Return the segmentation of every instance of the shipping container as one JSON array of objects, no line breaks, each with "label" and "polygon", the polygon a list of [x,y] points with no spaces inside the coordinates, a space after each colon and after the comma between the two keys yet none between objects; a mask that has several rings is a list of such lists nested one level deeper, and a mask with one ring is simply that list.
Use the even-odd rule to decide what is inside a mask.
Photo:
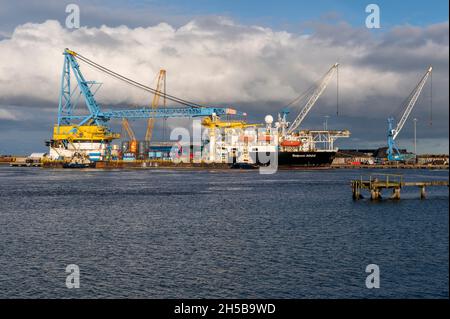
[{"label": "shipping container", "polygon": [[92,152],[88,154],[90,162],[91,161],[97,161],[101,160],[101,153],[99,152]]},{"label": "shipping container", "polygon": [[129,153],[125,153],[123,156],[123,160],[126,161],[132,161],[136,160],[135,154],[133,153],[127,152]]}]

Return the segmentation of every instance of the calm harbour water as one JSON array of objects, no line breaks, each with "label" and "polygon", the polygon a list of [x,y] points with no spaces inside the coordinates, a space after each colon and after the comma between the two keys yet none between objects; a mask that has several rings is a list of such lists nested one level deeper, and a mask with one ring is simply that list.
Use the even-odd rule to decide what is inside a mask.
[{"label": "calm harbour water", "polygon": [[[448,216],[449,196],[447,187],[428,189],[428,198],[420,201],[418,189],[403,189],[401,201],[352,201],[349,181],[371,171],[365,170],[281,171],[273,175],[261,175],[256,171],[124,170],[58,170],[0,167],[0,298],[233,298],[449,298],[449,241]],[[389,172],[404,174],[406,180],[448,180],[448,171],[401,170]],[[372,263],[379,265],[381,274],[381,289],[365,288],[365,267]],[[80,289],[66,289],[65,266],[76,263],[80,268]]]}]

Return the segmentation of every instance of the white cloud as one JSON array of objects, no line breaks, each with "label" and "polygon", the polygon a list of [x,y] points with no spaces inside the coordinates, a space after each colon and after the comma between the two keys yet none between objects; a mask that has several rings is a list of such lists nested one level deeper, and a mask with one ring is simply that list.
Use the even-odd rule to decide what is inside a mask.
[{"label": "white cloud", "polygon": [[[384,136],[385,119],[407,96],[430,64],[434,65],[434,112],[437,123],[427,134],[439,134],[439,138],[448,138],[448,22],[422,28],[403,26],[375,37],[369,31],[357,29],[345,24],[317,27],[312,34],[295,34],[263,27],[240,25],[229,19],[218,17],[210,17],[192,21],[179,28],[163,23],[150,27],[84,27],[74,31],[68,30],[55,21],[17,26],[9,38],[0,40],[0,103],[28,106],[32,105],[56,109],[63,61],[62,50],[68,47],[97,62],[137,81],[154,86],[152,82],[160,68],[166,68],[168,93],[202,104],[232,104],[238,109],[244,104],[244,110],[261,118],[269,111],[275,115],[280,108],[310,86],[336,61],[340,62],[340,88],[341,110],[351,118],[338,120],[355,134],[366,141],[370,138]],[[81,64],[82,70],[87,79],[105,83],[96,97],[102,105],[149,105],[152,97],[146,93],[125,85]],[[319,101],[315,115],[328,108],[327,113],[335,105],[334,84],[330,84],[330,88]],[[428,115],[423,100],[415,115],[424,120]],[[274,105],[274,109],[268,110],[268,105]],[[0,116],[12,116],[4,112]]]},{"label": "white cloud", "polygon": [[17,116],[10,111],[5,109],[1,109],[0,107],[0,120],[17,120]]},{"label": "white cloud", "polygon": [[[125,26],[112,28],[104,26],[97,28],[84,27],[75,31],[66,30],[56,21],[50,21],[40,24],[25,24],[17,27],[10,39],[0,40],[0,93],[3,99],[24,97],[43,100],[53,104],[57,100],[62,62],[62,50],[68,47],[101,64],[143,83],[150,84],[160,67],[168,70],[168,90],[172,94],[201,103],[254,102],[286,102],[300,93],[319,77],[337,60],[342,63],[340,75],[342,95],[346,102],[355,106],[366,101],[367,96],[385,95],[402,97],[406,95],[414,84],[408,72],[379,70],[372,65],[364,66],[357,62],[373,52],[373,46],[366,43],[337,45],[319,38],[274,31],[256,26],[241,26],[228,19],[218,18],[214,21],[208,20],[193,21],[177,29],[163,23],[152,27],[131,29]],[[104,103],[114,103],[148,104],[150,97],[144,93],[133,90],[82,65],[82,69],[87,78],[105,82],[98,97]],[[445,57],[435,52],[448,52],[448,44],[427,42],[414,49],[415,55],[423,56],[429,51],[445,62]],[[386,54],[394,54],[386,47]],[[420,66],[425,71],[426,65]]]}]

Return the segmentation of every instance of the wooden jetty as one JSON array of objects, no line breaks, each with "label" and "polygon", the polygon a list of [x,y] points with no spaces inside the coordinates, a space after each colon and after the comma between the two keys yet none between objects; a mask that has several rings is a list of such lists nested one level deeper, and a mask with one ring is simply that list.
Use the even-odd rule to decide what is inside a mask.
[{"label": "wooden jetty", "polygon": [[409,182],[403,181],[403,175],[395,174],[371,174],[368,179],[363,179],[362,175],[359,180],[351,180],[353,199],[356,200],[363,198],[361,194],[361,190],[368,190],[370,193],[370,198],[373,200],[381,199],[381,194],[382,190],[391,190],[392,192],[390,199],[400,199],[400,192],[403,187],[416,187],[420,189],[420,198],[423,199],[426,197],[426,187],[435,186],[449,186],[449,181],[443,181],[439,180],[431,181]]}]

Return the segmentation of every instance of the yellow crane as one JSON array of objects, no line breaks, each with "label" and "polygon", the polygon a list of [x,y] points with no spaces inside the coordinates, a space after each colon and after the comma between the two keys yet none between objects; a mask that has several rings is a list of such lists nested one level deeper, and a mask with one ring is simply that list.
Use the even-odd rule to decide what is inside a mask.
[{"label": "yellow crane", "polygon": [[[158,76],[157,81],[156,89],[155,90],[156,92],[154,95],[151,106],[152,110],[154,110],[159,107],[159,103],[160,95],[156,93],[164,93],[164,108],[166,104],[165,92],[166,90],[166,70],[162,69],[161,69]],[[147,122],[147,127],[145,137],[145,141],[149,143],[151,141],[152,137],[155,120],[154,118],[149,118]]]},{"label": "yellow crane", "polygon": [[136,140],[136,137],[133,130],[132,129],[129,123],[128,119],[124,118],[123,117],[122,124],[122,125],[125,130],[126,131],[130,141],[132,141]]},{"label": "yellow crane", "polygon": [[129,138],[129,146],[127,151],[131,153],[137,154],[138,150],[138,142],[136,139],[135,133],[134,132],[128,120],[129,119],[123,118],[122,123],[122,125],[125,130],[126,131]]}]

